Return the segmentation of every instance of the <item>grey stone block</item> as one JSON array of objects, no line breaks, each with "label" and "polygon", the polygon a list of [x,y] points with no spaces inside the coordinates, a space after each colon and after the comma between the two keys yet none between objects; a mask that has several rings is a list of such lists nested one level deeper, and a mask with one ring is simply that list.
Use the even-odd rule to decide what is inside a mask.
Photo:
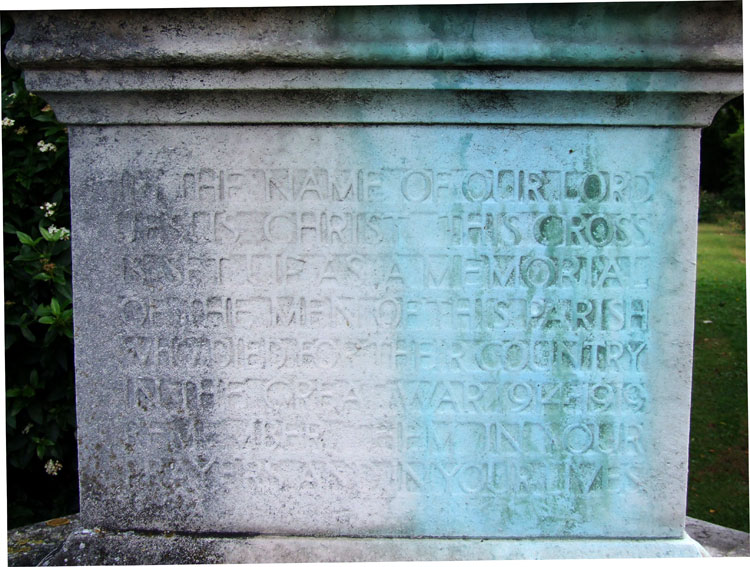
[{"label": "grey stone block", "polygon": [[686,521],[685,529],[688,535],[700,543],[712,557],[735,557],[750,556],[750,534],[737,530],[688,517]]},{"label": "grey stone block", "polygon": [[21,14],[10,55],[26,68],[28,87],[47,97],[70,130],[77,391],[82,525],[90,531],[73,536],[90,561],[138,556],[143,561],[277,561],[288,560],[636,556],[699,556],[703,551],[684,533],[696,238],[699,134],[722,102],[741,90],[738,3],[673,4],[642,6],[520,6]]}]

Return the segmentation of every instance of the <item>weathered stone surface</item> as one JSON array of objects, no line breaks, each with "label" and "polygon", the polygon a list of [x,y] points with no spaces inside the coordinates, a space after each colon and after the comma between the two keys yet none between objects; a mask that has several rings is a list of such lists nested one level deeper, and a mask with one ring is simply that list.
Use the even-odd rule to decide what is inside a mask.
[{"label": "weathered stone surface", "polygon": [[127,532],[93,534],[90,530],[86,533],[74,533],[47,565],[101,565],[160,564],[271,563],[364,561],[368,562],[424,560],[443,561],[516,559],[521,560],[539,559],[678,558],[707,556],[704,550],[688,536],[674,539],[610,539],[584,540],[568,539],[520,540],[506,539],[376,538],[261,536],[222,538],[213,536],[167,535],[149,535]]},{"label": "weathered stone surface", "polygon": [[712,557],[745,557],[750,556],[750,533],[721,526],[704,521],[687,517],[685,530],[689,536],[699,542]]},{"label": "weathered stone surface", "polygon": [[[700,548],[684,538],[700,128],[740,85],[735,3],[649,7],[615,6],[348,9],[277,11],[55,13],[55,30],[44,15],[36,29],[24,15],[11,54],[26,66],[29,87],[47,97],[70,128],[77,389],[82,523],[104,535],[83,534],[80,543],[94,554],[142,541],[144,562],[164,563],[172,552],[143,534],[120,540],[119,530],[191,533],[170,541],[198,561],[279,561],[303,558],[491,558],[518,552],[524,557],[700,555]],[[220,533],[258,536],[209,544]],[[581,41],[562,41],[562,31],[573,29]],[[414,40],[396,49],[402,35]],[[200,13],[205,24],[189,27]]]},{"label": "weathered stone surface", "polygon": [[79,128],[71,148],[76,264],[89,267],[76,278],[78,400],[86,411],[79,414],[83,513],[95,525],[147,529],[313,535],[452,536],[605,536],[629,536],[677,537],[683,532],[685,439],[691,329],[676,324],[675,316],[692,308],[695,193],[683,188],[696,182],[697,164],[677,148],[697,145],[697,132],[682,130],[574,128],[541,131],[524,128],[249,126],[177,127],[110,127]]},{"label": "weathered stone surface", "polygon": [[113,11],[105,15],[91,11],[50,12],[42,15],[24,11],[15,15],[20,28],[10,52],[15,61],[27,67],[197,66],[320,65],[328,67],[347,66],[482,66],[662,68],[722,68],[741,69],[741,3],[694,2],[688,11],[678,2],[612,4],[473,6],[330,7],[278,9]]},{"label": "weathered stone surface", "polygon": [[225,69],[202,71],[180,69],[112,70],[27,70],[25,77],[30,87],[54,99],[57,116],[71,124],[203,124],[207,123],[334,124],[477,124],[655,126],[704,126],[726,98],[723,93],[738,89],[737,73],[727,71],[687,73],[674,71],[586,71],[523,71],[513,70],[491,71],[480,69],[379,70],[363,69],[260,69],[245,70]]},{"label": "weathered stone surface", "polygon": [[65,517],[56,518],[8,531],[8,564],[12,566],[35,566],[46,560],[52,559],[57,551],[61,549],[66,539],[75,531],[81,528],[77,514]]},{"label": "weathered stone surface", "polygon": [[[233,549],[231,558],[206,553],[207,546],[189,545],[187,536],[163,535],[139,536],[133,533],[111,535],[119,541],[116,545],[103,543],[108,536],[103,532],[83,531],[76,515],[8,531],[10,566],[34,565],[133,564],[185,563],[189,561],[207,560],[240,561],[239,552],[244,549],[244,560],[250,559],[250,549],[261,547],[258,538],[236,538],[224,547]],[[691,518],[686,518],[686,533],[714,557],[738,557],[750,555],[748,544],[750,534]],[[649,542],[638,542],[631,548],[631,541],[624,544],[631,556],[637,556],[636,550],[646,556],[650,550],[661,546],[663,542],[658,540]],[[441,545],[445,557],[466,559],[466,551],[460,543],[443,541]],[[307,555],[303,555],[304,547],[296,547],[296,557],[285,556],[285,560],[313,560],[313,545],[307,545]],[[493,551],[500,555],[500,548],[480,543],[485,549],[477,555],[493,558]],[[690,543],[677,540],[673,546],[673,556],[677,556],[678,549],[689,548]],[[592,557],[605,557],[606,542],[598,544]],[[549,557],[560,558],[559,547],[548,553]],[[272,557],[282,558],[276,553],[267,553],[261,559]],[[463,552],[448,555],[451,546]],[[137,544],[123,543],[131,538],[141,541]],[[216,546],[216,538],[206,538],[212,545]],[[288,538],[286,554],[292,553]],[[282,546],[284,540],[278,538],[277,545]],[[376,555],[375,560],[383,561],[384,557]],[[343,556],[338,554],[333,559],[342,560]],[[572,557],[580,557],[580,552],[571,554]],[[656,550],[664,556],[664,549]],[[544,555],[537,550],[537,557]],[[364,553],[366,545],[358,553]],[[87,543],[82,549],[80,543]],[[66,542],[67,536],[73,536]]]}]

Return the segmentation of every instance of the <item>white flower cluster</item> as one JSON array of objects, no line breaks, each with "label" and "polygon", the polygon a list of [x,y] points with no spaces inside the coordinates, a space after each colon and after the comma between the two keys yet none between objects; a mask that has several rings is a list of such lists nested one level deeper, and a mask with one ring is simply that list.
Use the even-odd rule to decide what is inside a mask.
[{"label": "white flower cluster", "polygon": [[47,229],[50,234],[54,236],[59,233],[63,236],[60,237],[64,240],[70,240],[70,232],[68,228],[62,227],[57,227],[54,225],[50,225]]},{"label": "white flower cluster", "polygon": [[49,459],[45,465],[45,472],[50,475],[55,476],[57,475],[59,471],[64,467],[59,461]]},{"label": "white flower cluster", "polygon": [[15,124],[14,120],[7,117],[6,117],[2,119],[2,128],[11,127]]},{"label": "white flower cluster", "polygon": [[46,218],[50,218],[54,215],[57,204],[55,203],[46,202],[41,206],[39,208],[44,211],[44,215]]},{"label": "white flower cluster", "polygon": [[54,144],[50,143],[45,143],[44,141],[40,140],[37,144],[38,147],[40,152],[46,152],[50,151],[54,152],[57,151],[57,147]]}]

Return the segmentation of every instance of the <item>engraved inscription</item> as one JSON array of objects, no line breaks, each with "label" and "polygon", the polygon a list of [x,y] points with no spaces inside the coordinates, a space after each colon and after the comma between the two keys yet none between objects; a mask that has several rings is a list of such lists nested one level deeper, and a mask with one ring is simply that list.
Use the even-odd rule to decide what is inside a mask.
[{"label": "engraved inscription", "polygon": [[[656,183],[651,172],[602,167],[575,168],[496,164],[467,168],[438,167],[403,160],[380,164],[258,163],[249,158],[233,164],[196,164],[182,170],[125,170],[115,192],[121,205],[113,221],[121,252],[115,261],[119,293],[112,299],[119,328],[113,348],[126,395],[128,445],[134,453],[156,446],[163,450],[164,461],[129,460],[123,482],[136,488],[153,481],[151,470],[168,470],[172,479],[196,478],[225,493],[314,495],[331,491],[397,508],[417,496],[452,502],[446,509],[479,510],[506,526],[520,513],[539,522],[563,522],[573,514],[589,518],[603,497],[645,494],[652,405],[650,378],[658,216]],[[354,522],[355,512],[344,510],[340,516]]]}]

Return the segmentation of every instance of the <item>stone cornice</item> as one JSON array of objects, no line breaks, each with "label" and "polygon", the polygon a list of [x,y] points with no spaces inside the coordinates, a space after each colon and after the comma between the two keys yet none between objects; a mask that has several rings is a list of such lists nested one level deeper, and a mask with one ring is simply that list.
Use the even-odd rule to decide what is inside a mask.
[{"label": "stone cornice", "polygon": [[281,8],[277,9],[69,11],[61,12],[16,12],[17,33],[8,46],[9,60],[24,68],[67,67],[247,67],[266,65],[385,67],[591,67],[634,69],[742,69],[741,2],[651,2],[645,3],[601,4],[337,7]]}]

